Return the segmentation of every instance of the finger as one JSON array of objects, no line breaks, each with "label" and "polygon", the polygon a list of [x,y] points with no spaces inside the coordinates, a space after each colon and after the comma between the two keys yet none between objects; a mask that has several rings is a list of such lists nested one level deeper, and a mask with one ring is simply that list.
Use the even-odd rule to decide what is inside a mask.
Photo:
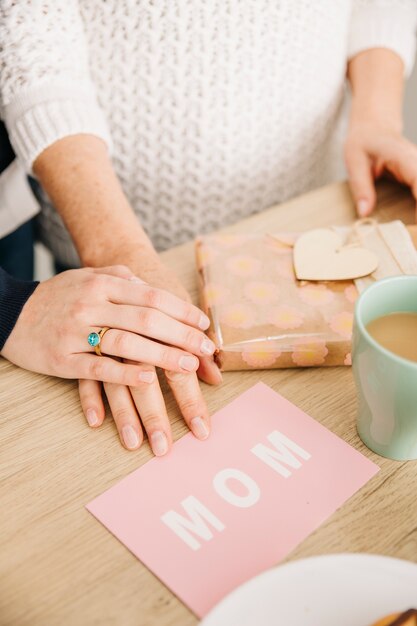
[{"label": "finger", "polygon": [[414,197],[417,201],[417,147],[406,139],[402,139],[391,143],[387,147],[384,156],[384,161],[385,169],[393,175],[398,181],[407,185],[410,187]]},{"label": "finger", "polygon": [[209,436],[210,430],[210,419],[206,404],[201,392],[197,377],[194,373],[190,374],[186,374],[169,371],[165,372],[168,383],[172,390],[175,398],[186,423],[195,436],[200,440],[204,440]]},{"label": "finger", "polygon": [[171,428],[163,396],[158,379],[155,376],[155,381],[150,385],[131,388],[131,394],[140,416],[144,428],[148,436],[150,446],[153,452],[157,456],[163,456],[168,452],[172,444],[172,437]]},{"label": "finger", "polygon": [[100,310],[100,323],[105,326],[133,332],[182,349],[197,355],[212,355],[215,350],[215,345],[203,332],[174,319],[170,316],[158,310],[139,306],[115,305],[110,303]]},{"label": "finger", "polygon": [[156,375],[152,367],[146,368],[140,367],[136,364],[132,365],[119,362],[114,359],[104,356],[100,357],[96,355],[86,353],[80,354],[69,355],[68,378],[75,378],[79,377],[83,379],[133,386],[144,383],[147,384],[152,383]]},{"label": "finger", "polygon": [[[109,355],[138,362],[146,363],[166,369],[177,371],[184,371],[188,372],[197,370],[199,366],[199,361],[197,357],[180,349],[155,342],[151,340],[133,333],[112,328],[104,334],[100,343],[100,347],[102,354]],[[80,347],[86,342],[80,342]]]},{"label": "finger", "polygon": [[105,383],[104,388],[115,423],[117,427],[120,439],[125,448],[129,450],[133,450],[139,448],[143,440],[143,433],[136,408],[128,387],[109,383]]},{"label": "finger", "polygon": [[182,322],[193,326],[202,330],[206,330],[210,324],[210,320],[200,309],[188,302],[164,290],[155,288],[139,282],[135,279],[127,281],[117,280],[113,280],[109,287],[109,299],[116,304],[127,304],[158,309],[164,313]]},{"label": "finger", "polygon": [[223,381],[222,375],[220,369],[214,361],[213,357],[204,357],[200,359],[200,365],[197,372],[199,378],[208,384],[215,385],[221,384]]},{"label": "finger", "polygon": [[89,426],[94,428],[100,426],[103,422],[105,415],[105,410],[101,390],[101,383],[95,380],[79,379],[79,394],[82,408]]},{"label": "finger", "polygon": [[357,212],[360,217],[366,217],[371,213],[375,205],[376,199],[376,195],[374,182],[372,174],[372,162],[368,155],[361,147],[355,146],[350,146],[346,148],[345,157],[350,186]]}]

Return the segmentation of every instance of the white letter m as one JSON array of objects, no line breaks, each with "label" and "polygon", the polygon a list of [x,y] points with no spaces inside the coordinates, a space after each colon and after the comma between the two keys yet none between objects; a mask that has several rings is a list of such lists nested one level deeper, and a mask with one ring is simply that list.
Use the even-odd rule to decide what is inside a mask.
[{"label": "white letter m", "polygon": [[294,442],[278,431],[276,430],[268,435],[268,440],[274,445],[274,450],[263,444],[258,444],[251,449],[251,452],[275,471],[285,478],[291,477],[291,472],[285,465],[298,470],[301,466],[301,462],[296,458],[295,454],[305,460],[311,459],[311,455]]},{"label": "white letter m", "polygon": [[201,547],[200,543],[191,533],[206,541],[213,539],[213,534],[206,522],[210,523],[216,530],[221,531],[225,528],[224,524],[196,498],[193,496],[189,496],[180,503],[189,517],[185,517],[173,510],[169,511],[161,516],[161,520],[165,524],[181,539],[193,550],[197,550]]}]

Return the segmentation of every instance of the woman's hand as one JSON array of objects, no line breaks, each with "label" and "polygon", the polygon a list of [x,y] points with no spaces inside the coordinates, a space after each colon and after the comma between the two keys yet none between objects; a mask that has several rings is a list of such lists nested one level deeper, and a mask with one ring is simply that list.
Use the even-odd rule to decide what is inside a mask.
[{"label": "woman's hand", "polygon": [[[122,384],[104,384],[104,389],[122,442],[127,449],[134,450],[141,446],[145,429],[154,454],[160,456],[168,451],[172,443],[171,429],[164,400],[156,375],[152,382],[129,387]],[[208,412],[195,371],[188,372],[166,367],[164,373],[186,423],[197,438],[204,439],[209,435],[210,422]],[[188,294],[175,275],[158,260],[145,256],[137,265],[142,278],[156,287],[164,287],[180,298],[184,306],[190,306]],[[97,427],[102,423],[105,413],[100,383],[93,380],[80,380],[79,387],[81,402],[90,426]],[[199,356],[200,363],[198,373],[207,383],[217,384],[222,381],[221,375],[211,356]],[[176,342],[175,334],[165,339],[168,343]]]},{"label": "woman's hand", "polygon": [[417,201],[417,146],[406,139],[394,125],[380,124],[374,120],[354,119],[351,122],[345,146],[345,158],[351,190],[359,216],[364,217],[369,215],[375,207],[376,197],[374,181],[386,172],[400,182],[409,186]]},{"label": "woman's hand", "polygon": [[363,50],[352,58],[348,65],[347,75],[350,82],[352,93],[352,101],[350,121],[345,148],[345,159],[351,188],[358,214],[362,217],[368,216],[375,207],[376,197],[374,181],[385,172],[393,176],[396,180],[409,186],[417,200],[417,147],[402,136],[402,110],[404,82],[404,67],[402,59],[392,50],[381,48]]},{"label": "woman's hand", "polygon": [[[154,450],[161,453],[164,449],[161,431],[170,442],[170,428],[155,369],[155,365],[169,371],[169,378],[179,404],[189,424],[200,438],[208,437],[209,427],[207,410],[197,383],[186,385],[180,395],[181,386],[176,377],[194,375],[199,365],[199,356],[212,354],[215,346],[202,331],[208,327],[210,321],[197,307],[167,292],[148,285],[133,276],[131,271],[124,267],[111,267],[102,269],[82,269],[65,272],[39,285],[25,304],[14,328],[3,348],[2,355],[19,366],[42,373],[67,378],[85,378],[81,399],[90,425],[99,426],[105,416],[101,399],[96,398],[96,405],[89,403],[88,386],[99,380],[106,383],[110,398],[110,403],[123,443],[128,447],[139,447],[140,437],[133,443],[132,420],[136,434],[141,432],[136,412],[133,416],[124,408],[137,397],[141,397],[141,418],[148,432],[151,424]],[[124,360],[94,355],[87,341],[88,334],[106,326],[111,328],[104,335],[100,345],[101,353]],[[191,415],[190,411],[194,407],[196,412]]]}]

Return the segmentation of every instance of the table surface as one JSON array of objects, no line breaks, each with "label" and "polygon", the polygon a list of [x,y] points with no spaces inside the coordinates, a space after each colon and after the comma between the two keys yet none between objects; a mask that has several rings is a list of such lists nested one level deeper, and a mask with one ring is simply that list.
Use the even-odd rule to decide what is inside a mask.
[{"label": "table surface", "polygon": [[[0,358],[0,625],[5,626],[85,626],[96,625],[147,626],[194,625],[198,620],[173,594],[83,507],[87,503],[151,458],[147,442],[136,452],[128,452],[120,445],[113,422],[109,418],[97,432],[89,429],[81,412],[76,383],[38,375],[18,368]],[[346,552],[371,552],[417,561],[417,463],[399,463],[377,457],[360,442],[355,429],[356,397],[350,368],[339,367],[226,373],[221,388],[202,387],[211,413],[216,411],[258,381],[263,381],[377,463],[382,470],[324,524],[297,547],[287,560],[327,553]],[[227,228],[224,232],[271,232],[347,223],[355,217],[347,184],[337,183],[305,195]],[[378,215],[382,222],[397,216],[409,224],[415,220],[414,201],[404,188],[384,182],[378,187]],[[195,297],[197,288],[192,243],[164,252],[164,259],[174,268]],[[170,394],[166,394],[175,440],[187,432]]]}]

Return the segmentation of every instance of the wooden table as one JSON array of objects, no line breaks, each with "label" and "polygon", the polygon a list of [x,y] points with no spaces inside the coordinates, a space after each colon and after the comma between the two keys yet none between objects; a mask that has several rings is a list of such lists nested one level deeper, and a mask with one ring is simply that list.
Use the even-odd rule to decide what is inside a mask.
[{"label": "wooden table", "polygon": [[[84,509],[85,504],[152,457],[146,443],[138,452],[127,452],[119,443],[114,425],[109,418],[99,432],[88,429],[80,408],[76,383],[37,375],[17,368],[0,359],[0,625],[5,626],[144,626],[195,625],[196,617],[117,540]],[[261,379],[381,466],[380,473],[291,554],[289,560],[331,552],[372,552],[417,561],[417,463],[398,463],[378,457],[365,448],[355,431],[356,398],[350,368],[298,369],[227,373],[221,388],[203,387],[209,409],[214,412]],[[270,232],[346,223],[355,216],[346,184],[334,184],[267,211],[224,230],[231,232]],[[383,182],[378,193],[379,217],[384,220],[399,215],[407,224],[414,221],[414,201],[405,189]],[[192,243],[165,252],[164,258],[178,273],[195,297],[196,287]],[[186,432],[172,398],[167,395],[175,440]]]}]

